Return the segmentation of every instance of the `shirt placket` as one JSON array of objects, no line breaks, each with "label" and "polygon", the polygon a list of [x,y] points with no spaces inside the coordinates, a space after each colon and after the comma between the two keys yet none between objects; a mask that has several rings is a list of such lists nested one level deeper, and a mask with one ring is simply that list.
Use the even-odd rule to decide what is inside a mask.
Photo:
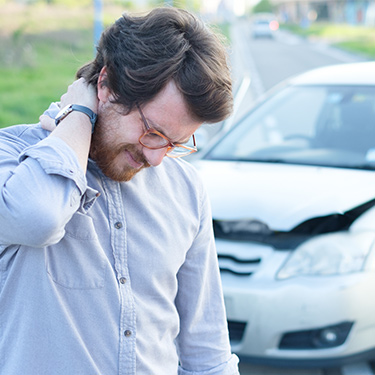
[{"label": "shirt placket", "polygon": [[119,375],[136,375],[136,320],[135,307],[128,267],[127,236],[126,219],[120,184],[110,180],[106,180],[106,185],[108,188],[108,202],[111,243],[115,264],[115,269],[118,282],[120,301],[119,341]]}]

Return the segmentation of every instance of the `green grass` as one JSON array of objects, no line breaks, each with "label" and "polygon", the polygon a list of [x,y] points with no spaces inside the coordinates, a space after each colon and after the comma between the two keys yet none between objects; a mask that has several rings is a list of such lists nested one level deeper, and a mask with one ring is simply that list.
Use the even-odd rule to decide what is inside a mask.
[{"label": "green grass", "polygon": [[[72,6],[58,5],[50,6],[38,4],[26,6],[17,5],[13,3],[1,5],[0,22],[0,128],[15,124],[38,122],[39,117],[52,101],[58,101],[70,83],[74,80],[77,69],[85,63],[93,58],[94,54],[93,39],[93,26],[94,12],[91,6],[92,0],[80,1],[90,5]],[[103,7],[103,25],[109,25],[121,15],[127,9],[119,6],[112,5]],[[229,25],[225,24],[213,27],[229,39]]]},{"label": "green grass", "polygon": [[[70,83],[74,80],[77,69],[85,63],[93,58],[94,53],[93,40],[93,10],[89,7],[29,6],[12,6],[3,6],[0,15],[0,128],[14,124],[38,122],[39,117],[49,105],[51,101],[58,101]],[[124,9],[111,9],[104,17],[106,23],[110,23],[122,13]]]},{"label": "green grass", "polygon": [[93,49],[90,44],[90,34],[85,30],[70,31],[66,30],[62,33],[67,37],[71,37],[72,42],[59,42],[51,40],[51,34],[45,35],[32,36],[18,45],[12,61],[8,62],[8,66],[0,67],[1,82],[0,87],[0,127],[25,122],[37,122],[40,115],[51,101],[59,100],[60,96],[64,93],[66,88],[73,81],[77,68],[93,57]]},{"label": "green grass", "polygon": [[353,53],[357,53],[371,59],[375,59],[375,27],[369,27],[341,24],[320,23],[316,22],[311,24],[308,28],[303,28],[298,25],[286,24],[282,25],[281,27],[304,37],[322,40],[332,45],[343,49]]},{"label": "green grass", "polygon": [[[348,40],[336,43],[334,45],[350,52],[358,53],[371,59],[375,59],[375,42],[374,40],[370,40],[363,38],[364,39]],[[375,30],[371,32],[375,33]]]}]

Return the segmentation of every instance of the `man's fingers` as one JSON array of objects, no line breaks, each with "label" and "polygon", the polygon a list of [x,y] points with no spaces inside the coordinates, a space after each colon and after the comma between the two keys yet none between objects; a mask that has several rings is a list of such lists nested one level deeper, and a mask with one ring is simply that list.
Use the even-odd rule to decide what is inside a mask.
[{"label": "man's fingers", "polygon": [[[98,108],[98,99],[95,87],[91,85],[88,85],[84,79],[80,78],[72,83],[68,88],[67,92],[61,96],[61,100],[58,104],[58,108],[63,108],[67,105],[73,104],[77,104],[85,106],[91,109],[96,113]],[[50,117],[48,113],[50,111],[46,111],[45,114],[41,115],[39,118],[42,128],[46,130],[51,132],[56,130],[55,119]]]},{"label": "man's fingers", "polygon": [[61,96],[60,104],[61,102],[61,108],[62,108],[69,104],[77,104],[85,106],[97,113],[98,103],[98,99],[95,87],[91,85],[87,84],[87,83],[82,77],[72,83],[68,88],[67,92]]},{"label": "man's fingers", "polygon": [[55,123],[55,119],[52,118],[47,115],[41,115],[39,119],[42,127],[44,129],[52,132],[56,127]]}]

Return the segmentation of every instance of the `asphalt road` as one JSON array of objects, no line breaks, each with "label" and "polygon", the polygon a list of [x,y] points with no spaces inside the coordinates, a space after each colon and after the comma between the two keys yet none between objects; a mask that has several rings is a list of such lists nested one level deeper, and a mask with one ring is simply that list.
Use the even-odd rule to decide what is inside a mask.
[{"label": "asphalt road", "polygon": [[[308,40],[283,31],[276,32],[274,39],[262,38],[254,39],[251,35],[250,23],[242,19],[233,24],[231,31],[231,44],[230,55],[235,93],[241,93],[236,97],[242,102],[236,101],[235,114],[230,122],[234,122],[250,109],[256,100],[276,85],[288,78],[314,68],[328,65],[360,61],[365,59],[331,47],[321,42]],[[200,128],[205,133],[208,139],[212,138],[221,128],[224,124],[216,124]]]},{"label": "asphalt road", "polygon": [[314,68],[328,65],[351,62],[362,61],[365,59],[342,51],[321,42],[308,40],[294,35],[284,31],[278,31],[273,39],[265,38],[252,38],[249,22],[242,20],[237,22],[233,25],[231,34],[232,42],[231,56],[234,82],[236,87],[240,84],[242,78],[246,75],[251,78],[250,90],[253,98],[257,98],[275,85],[287,78]]},{"label": "asphalt road", "polygon": [[371,364],[362,362],[358,362],[350,365],[345,366],[341,368],[317,369],[307,369],[285,368],[279,368],[263,366],[257,366],[249,364],[240,363],[240,371],[241,375],[374,375],[374,366],[371,366]]},{"label": "asphalt road", "polygon": [[[237,98],[241,97],[241,104],[237,106],[233,122],[240,117],[268,90],[285,79],[313,68],[340,63],[363,61],[363,58],[340,51],[320,42],[311,42],[288,33],[280,31],[273,39],[252,39],[250,26],[244,19],[234,24],[232,28],[232,47],[230,53],[235,87],[235,91],[240,93]],[[278,368],[263,366],[257,366],[244,363],[240,365],[241,375],[368,375],[375,374],[374,368],[368,363],[360,362],[340,368],[324,369],[306,369]],[[220,129],[221,124],[210,128],[211,135]]]}]

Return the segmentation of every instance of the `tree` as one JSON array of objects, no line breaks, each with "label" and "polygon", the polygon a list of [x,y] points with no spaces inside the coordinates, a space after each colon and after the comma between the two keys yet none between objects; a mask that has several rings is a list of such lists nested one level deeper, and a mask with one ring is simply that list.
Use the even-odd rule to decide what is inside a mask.
[{"label": "tree", "polygon": [[274,9],[274,8],[270,1],[268,0],[262,0],[254,6],[252,10],[253,13],[272,13]]}]

